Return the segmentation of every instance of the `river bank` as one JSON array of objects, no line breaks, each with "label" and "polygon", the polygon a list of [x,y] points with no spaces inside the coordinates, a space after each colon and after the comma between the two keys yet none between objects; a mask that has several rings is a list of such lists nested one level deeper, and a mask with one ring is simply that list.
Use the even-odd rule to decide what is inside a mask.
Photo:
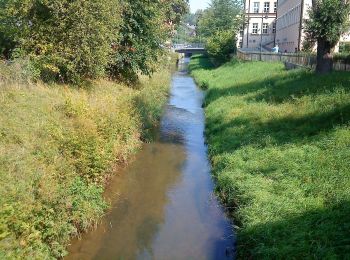
[{"label": "river bank", "polygon": [[230,211],[237,226],[237,252],[240,259],[330,258],[335,259],[344,259],[350,257],[350,223],[349,219],[350,209],[350,102],[350,74],[345,72],[335,72],[329,75],[319,76],[305,70],[285,71],[283,65],[279,63],[249,62],[232,61],[215,69],[205,57],[194,57],[191,61],[190,68],[193,76],[200,86],[207,89],[205,101],[206,125],[206,136],[218,193]]},{"label": "river bank", "polygon": [[[140,149],[142,141],[149,137],[149,132],[158,122],[168,95],[171,76],[175,60],[167,60],[158,71],[151,78],[141,77],[138,85],[131,87],[109,81],[94,82],[87,88],[78,88],[70,86],[34,84],[25,84],[16,78],[18,68],[14,68],[14,75],[1,75],[2,83],[0,91],[0,227],[0,259],[41,259],[60,258],[66,254],[66,246],[70,238],[95,226],[109,206],[102,196],[105,184],[110,177],[116,165],[127,163],[130,156]],[[9,70],[8,65],[2,69]],[[5,83],[3,79],[11,79]]]},{"label": "river bank", "polygon": [[65,260],[76,259],[222,259],[232,259],[234,255],[234,236],[232,232],[231,225],[217,199],[213,194],[213,182],[210,175],[211,170],[207,155],[207,148],[204,141],[204,131],[203,92],[197,87],[187,71],[188,59],[182,59],[179,63],[179,71],[173,73],[169,99],[162,115],[159,128],[153,141],[143,145],[142,149],[135,155],[135,159],[121,171],[119,175],[114,177],[106,193],[111,202],[112,206],[97,229],[83,235],[80,239],[76,239],[69,248],[69,254]]}]

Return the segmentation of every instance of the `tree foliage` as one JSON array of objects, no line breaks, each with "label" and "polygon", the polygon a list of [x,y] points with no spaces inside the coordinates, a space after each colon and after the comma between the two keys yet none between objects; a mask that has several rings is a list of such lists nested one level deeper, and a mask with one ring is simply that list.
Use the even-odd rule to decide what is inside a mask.
[{"label": "tree foliage", "polygon": [[338,42],[342,34],[344,34],[349,28],[350,3],[346,0],[312,0],[312,7],[309,11],[309,18],[305,22],[305,29],[308,39],[317,43],[317,50],[318,54],[316,71],[322,73],[329,72],[332,68],[332,50]]},{"label": "tree foliage", "polygon": [[219,62],[224,62],[230,59],[230,54],[234,53],[236,49],[236,43],[234,40],[235,35],[234,35],[233,31],[229,30],[224,30],[226,31],[218,31],[212,36],[207,39],[206,49],[207,49],[208,54],[212,56],[214,58]]},{"label": "tree foliage", "polygon": [[238,0],[212,0],[210,7],[203,11],[199,18],[197,31],[200,37],[206,42],[206,46],[209,54],[220,61],[224,61],[228,59],[230,54],[235,51],[236,37],[238,31],[241,25],[242,19],[241,13],[242,9],[242,1]]},{"label": "tree foliage", "polygon": [[186,15],[189,11],[189,0],[165,0],[161,1],[161,3],[164,9],[165,7],[165,13],[166,19],[168,24],[172,24],[172,25],[180,23],[180,22],[183,17],[185,13]]},{"label": "tree foliage", "polygon": [[109,67],[109,71],[113,77],[123,78],[124,80],[131,81],[136,80],[138,71],[149,76],[155,71],[158,60],[163,50],[161,46],[168,38],[175,24],[179,23],[182,15],[188,11],[188,0],[165,0],[161,1],[145,0],[123,0],[122,17],[123,23],[120,30],[120,41],[114,46],[115,50],[113,61]]},{"label": "tree foliage", "polygon": [[135,80],[138,71],[148,75],[152,73],[154,69],[154,65],[161,50],[158,46],[167,39],[167,29],[164,21],[165,17],[158,11],[161,7],[161,3],[156,1],[132,0],[127,0],[123,2],[123,8],[122,15],[123,23],[120,30],[120,41],[112,47],[115,49],[113,62],[111,63],[110,70],[111,75],[117,77],[122,77],[128,80]]},{"label": "tree foliage", "polygon": [[321,39],[325,40],[330,42],[333,47],[338,43],[340,36],[349,30],[349,26],[350,4],[343,0],[318,0],[314,2],[314,6],[310,9],[309,14],[309,19],[306,20],[305,25],[305,29],[309,36],[314,40]]},{"label": "tree foliage", "polygon": [[79,0],[75,1],[63,0],[6,0],[5,8],[1,9],[1,19],[4,25],[1,31],[10,30],[9,38],[16,43],[17,51],[17,55],[24,56],[29,56],[36,70],[40,72],[41,78],[48,81],[53,80],[60,80],[77,82],[82,78],[95,78],[104,75],[105,68],[110,61],[111,51],[110,44],[114,41],[118,41],[118,31],[121,21],[119,0],[113,0],[87,1]]},{"label": "tree foliage", "polygon": [[237,21],[237,17],[241,12],[241,1],[233,0],[212,0],[210,7],[204,10],[198,22],[198,33],[203,37],[209,37],[218,31],[225,31],[230,30],[235,31],[239,28],[239,24]]},{"label": "tree foliage", "polygon": [[203,11],[199,9],[200,10],[198,10],[194,13],[189,13],[184,16],[183,22],[190,25],[197,25],[198,23],[199,18],[202,16]]},{"label": "tree foliage", "polygon": [[50,81],[61,81],[78,83],[82,80],[102,77],[109,73],[114,77],[122,76],[136,78],[137,73],[151,74],[154,70],[154,65],[162,50],[161,46],[168,37],[173,25],[179,21],[179,17],[188,10],[188,0],[88,0],[0,0],[0,50],[5,57],[29,57],[34,69],[43,80]]}]

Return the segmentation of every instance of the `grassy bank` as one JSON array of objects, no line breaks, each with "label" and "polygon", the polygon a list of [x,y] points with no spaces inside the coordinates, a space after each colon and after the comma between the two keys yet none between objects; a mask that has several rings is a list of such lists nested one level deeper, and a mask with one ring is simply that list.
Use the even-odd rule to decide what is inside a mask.
[{"label": "grassy bank", "polygon": [[190,66],[192,73],[199,85],[208,89],[205,104],[206,118],[206,134],[218,192],[226,205],[232,212],[237,229],[238,241],[238,258],[243,259],[350,259],[350,253],[350,73],[337,72],[324,76],[317,76],[310,72],[302,70],[285,71],[281,63],[245,62],[232,61],[216,69],[203,57],[194,57]]},{"label": "grassy bank", "polygon": [[87,89],[59,86],[49,86],[37,84],[23,84],[26,80],[25,73],[18,73],[18,69],[3,65],[0,71],[0,155],[0,259],[42,259],[59,258],[65,254],[65,247],[70,237],[95,225],[108,206],[102,195],[104,184],[113,171],[113,166],[123,163],[140,147],[142,138],[147,136],[148,130],[157,123],[166,99],[171,76],[170,65],[166,64],[150,79],[143,76],[139,85],[133,88],[107,81],[96,82]]}]

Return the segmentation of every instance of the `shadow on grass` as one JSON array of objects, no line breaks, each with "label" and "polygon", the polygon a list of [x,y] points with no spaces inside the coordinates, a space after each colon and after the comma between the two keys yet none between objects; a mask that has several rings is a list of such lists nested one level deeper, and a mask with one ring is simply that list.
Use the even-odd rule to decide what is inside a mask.
[{"label": "shadow on grass", "polygon": [[328,92],[339,86],[346,87],[349,92],[350,90],[350,73],[346,72],[334,72],[329,75],[316,75],[311,72],[303,70],[297,70],[286,74],[269,77],[263,80],[250,81],[249,83],[238,84],[238,83],[232,85],[224,88],[220,88],[212,87],[208,90],[205,104],[206,106],[215,101],[219,98],[231,96],[242,96],[249,95],[248,100],[263,101],[273,104],[277,104],[287,102],[306,95],[311,96],[320,95]]},{"label": "shadow on grass", "polygon": [[215,67],[213,63],[207,57],[203,55],[195,55],[191,57],[191,62],[189,66],[189,71],[193,71],[202,69],[210,71],[211,70],[215,69]]},{"label": "shadow on grass", "polygon": [[343,201],[329,208],[309,211],[298,216],[290,216],[281,221],[272,223],[268,223],[252,227],[239,231],[238,238],[238,257],[241,259],[350,259],[350,225],[349,221],[350,211],[350,201]]},{"label": "shadow on grass", "polygon": [[[339,167],[347,164],[347,154],[342,152],[335,161],[326,157],[328,153],[335,155],[335,150],[324,151],[326,164],[333,172],[318,169],[314,184],[306,183],[300,194],[297,188],[305,179],[294,176],[292,170],[302,173],[309,171],[315,162],[314,158],[297,157],[309,162],[295,170],[294,164],[289,164],[293,158],[288,161],[289,153],[281,153],[281,161],[275,164],[269,161],[257,163],[253,160],[265,155],[264,151],[256,155],[249,155],[249,150],[242,149],[243,153],[232,154],[241,148],[248,147],[255,151],[271,146],[279,148],[286,144],[293,144],[293,148],[308,144],[317,144],[321,139],[339,126],[346,128],[350,122],[350,100],[346,99],[350,90],[350,73],[338,72],[323,76],[317,76],[310,72],[302,70],[277,73],[267,68],[266,77],[254,78],[254,67],[264,74],[265,64],[248,65],[243,69],[233,63],[227,68],[210,71],[220,79],[210,79],[206,100],[207,121],[206,134],[208,138],[210,154],[216,156],[213,171],[218,174],[224,173],[222,179],[218,178],[218,191],[222,196],[223,200],[232,205],[237,223],[242,227],[238,231],[238,258],[243,259],[324,259],[350,259],[350,202],[346,194],[346,167]],[[325,203],[317,209],[304,198],[313,196]],[[264,176],[275,171],[275,167],[281,167],[281,172],[267,177],[275,177],[270,193],[271,178],[262,179]],[[328,199],[327,185],[335,190],[338,183],[345,183]],[[243,70],[248,80],[241,75],[233,76],[229,73],[239,73]],[[259,198],[266,191],[272,197]],[[252,159],[252,163],[245,162],[241,164],[240,160]],[[269,153],[267,159],[273,158],[274,153]],[[268,203],[276,199],[277,203]],[[238,102],[233,105],[228,102]],[[277,110],[278,116],[273,115]],[[231,105],[239,110],[232,109]],[[304,99],[296,101],[299,97]],[[244,201],[250,201],[246,205]],[[268,220],[263,216],[269,216]]]},{"label": "shadow on grass", "polygon": [[230,121],[225,123],[222,117],[207,118],[207,133],[210,134],[210,140],[212,146],[216,146],[216,152],[223,153],[228,152],[232,152],[241,147],[247,145],[251,145],[259,147],[264,147],[267,145],[279,145],[295,143],[304,143],[313,142],[312,137],[317,136],[321,133],[329,131],[333,129],[337,126],[346,124],[350,122],[350,100],[348,104],[337,107],[330,111],[322,113],[318,112],[300,117],[286,117],[279,119],[274,119],[263,123],[257,122],[253,119],[242,116],[236,117]]},{"label": "shadow on grass", "polygon": [[[258,110],[255,118],[251,113],[243,113],[229,118],[225,115],[219,115],[207,118],[207,135],[210,140],[211,146],[215,146],[215,152],[231,152],[243,146],[248,145],[263,147],[268,144],[279,145],[291,143],[305,143],[312,142],[312,137],[324,132],[332,130],[337,126],[346,124],[350,122],[350,100],[341,105],[329,104],[333,109],[324,109],[320,108],[318,112],[309,112],[305,111],[301,117],[298,113],[288,115],[282,118],[273,118],[267,121],[262,121]],[[274,75],[263,80],[252,81],[245,84],[234,83],[232,87],[220,88],[212,85],[207,92],[205,106],[209,105],[213,102],[220,98],[225,98],[234,96],[257,105],[261,102],[275,105],[287,102],[293,102],[297,98],[309,96],[316,101],[320,95],[327,93],[331,96],[335,93],[335,89],[339,88],[341,91],[350,92],[350,73],[338,72],[334,72],[330,75],[318,76],[310,72],[303,70],[297,70],[278,76]],[[237,65],[233,62],[227,65],[234,67]],[[225,109],[224,103],[218,105]],[[248,104],[247,109],[251,108]]]}]

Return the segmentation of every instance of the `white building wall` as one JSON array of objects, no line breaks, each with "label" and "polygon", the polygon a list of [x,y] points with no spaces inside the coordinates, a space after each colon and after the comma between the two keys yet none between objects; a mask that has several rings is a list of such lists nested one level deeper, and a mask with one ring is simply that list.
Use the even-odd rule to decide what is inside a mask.
[{"label": "white building wall", "polygon": [[[275,38],[274,28],[274,24],[276,19],[275,6],[275,2],[277,5],[277,0],[245,0],[245,6],[246,22],[244,28],[244,33],[243,37],[242,46],[245,49],[259,49],[261,44],[265,47],[273,47]],[[269,3],[269,9],[267,13],[265,7],[265,3]],[[260,6],[257,11],[256,5]]]},{"label": "white building wall", "polygon": [[[238,47],[242,46],[243,49],[253,49],[258,50],[261,42],[263,46],[272,47],[276,44],[278,44],[280,52],[292,52],[301,51],[303,47],[303,42],[305,38],[305,34],[303,30],[303,20],[308,18],[308,11],[312,5],[312,0],[245,0],[245,12],[247,20],[244,29],[243,37],[240,35],[237,36],[238,40]],[[341,37],[340,42],[350,42],[350,32]],[[270,2],[270,13],[264,13],[264,2]],[[268,24],[268,28],[267,33],[261,33],[264,22]],[[274,12],[274,3],[277,2],[277,13]],[[260,6],[257,14],[255,8],[256,3]],[[273,27],[274,23],[276,27],[276,31],[274,32]],[[336,48],[337,51],[340,48]]]},{"label": "white building wall", "polygon": [[302,50],[303,41],[305,36],[302,27],[303,19],[307,18],[307,12],[311,5],[312,0],[279,0],[278,5],[277,19],[276,34],[276,44],[278,44],[281,52],[294,52]]},{"label": "white building wall", "polygon": [[[281,52],[293,52],[302,50],[305,37],[302,24],[305,21],[303,20],[308,18],[308,12],[312,5],[312,0],[279,0],[278,3],[277,21],[276,30],[276,44],[278,44]],[[350,33],[341,36],[340,42],[345,42],[350,41]],[[335,52],[339,50],[338,45],[335,49]]]}]

